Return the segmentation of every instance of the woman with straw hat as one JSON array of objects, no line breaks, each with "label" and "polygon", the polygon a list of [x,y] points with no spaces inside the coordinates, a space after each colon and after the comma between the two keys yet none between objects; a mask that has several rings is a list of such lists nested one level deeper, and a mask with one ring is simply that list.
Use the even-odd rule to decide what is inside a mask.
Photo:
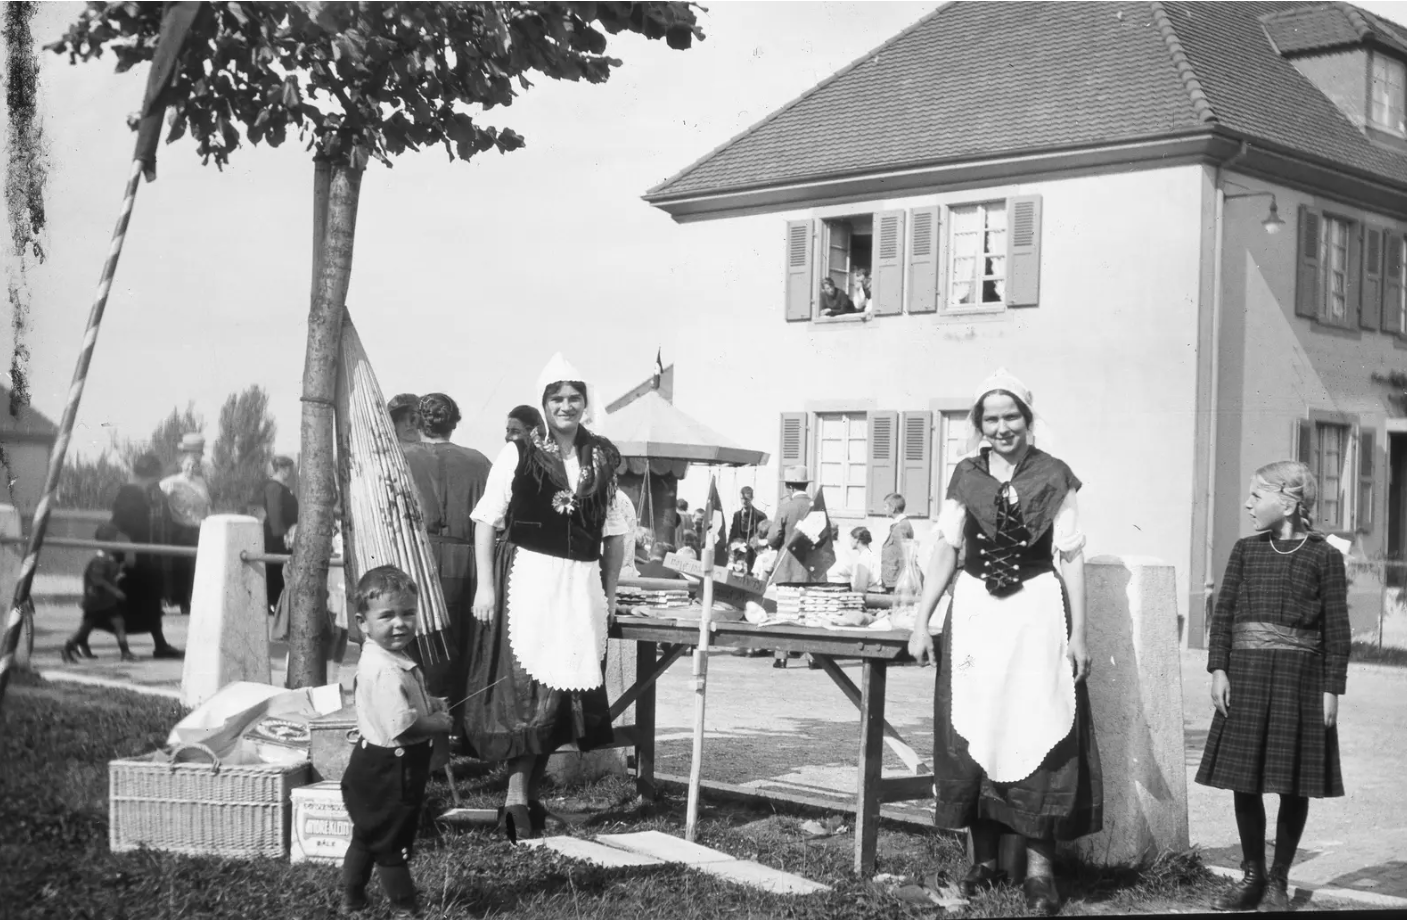
[{"label": "woman with straw hat", "polygon": [[[179,471],[160,481],[160,489],[166,496],[171,516],[170,539],[175,546],[198,547],[201,524],[211,511],[211,498],[203,467],[205,440],[197,431],[183,434],[179,447],[180,465]],[[175,557],[170,560],[171,579],[169,600],[177,603],[183,613],[189,615],[196,560],[192,558]]]},{"label": "woman with straw hat", "polygon": [[1024,888],[1029,909],[1052,914],[1060,907],[1051,867],[1055,840],[1072,840],[1102,827],[1101,775],[1084,681],[1091,667],[1085,639],[1083,536],[1078,527],[1075,495],[1082,484],[1067,465],[1032,445],[1032,393],[1004,369],[981,384],[970,417],[988,444],[956,465],[936,528],[940,537],[931,558],[908,650],[922,664],[937,661],[928,621],[957,569],[959,550],[965,550],[942,643],[934,701],[934,764],[937,825],[971,830],[975,862],[961,884],[968,896],[1003,879],[997,868],[998,843],[1003,832],[1026,837],[1028,870]]},{"label": "woman with straw hat", "polygon": [[[569,741],[586,750],[613,740],[603,674],[608,612],[612,607],[630,523],[617,496],[616,474],[621,455],[609,441],[585,428],[595,401],[581,374],[557,353],[537,380],[548,433],[506,443],[494,461],[484,495],[473,512],[478,579],[472,613],[482,623],[471,648],[467,694],[482,694],[465,710],[465,751],[483,760],[509,760],[512,770],[500,826],[512,840],[540,835],[547,819],[537,791],[551,752]],[[495,529],[501,527],[505,537],[495,550]]]}]

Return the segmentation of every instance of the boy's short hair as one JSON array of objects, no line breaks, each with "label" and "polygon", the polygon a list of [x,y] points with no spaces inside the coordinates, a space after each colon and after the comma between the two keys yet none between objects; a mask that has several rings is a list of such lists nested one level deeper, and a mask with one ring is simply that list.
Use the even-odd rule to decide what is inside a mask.
[{"label": "boy's short hair", "polygon": [[904,497],[898,493],[891,493],[885,497],[884,501],[890,504],[893,509],[893,513],[903,513],[906,509],[906,503]]},{"label": "boy's short hair", "polygon": [[408,575],[394,565],[382,565],[363,574],[359,580],[354,595],[354,607],[357,614],[365,613],[369,608],[371,602],[382,597],[403,594],[418,598],[418,586]]},{"label": "boy's short hair", "polygon": [[749,486],[743,486],[740,491],[740,496],[750,499],[754,498],[754,490]]},{"label": "boy's short hair", "polygon": [[116,525],[110,522],[99,524],[94,533],[94,539],[99,541],[114,542],[118,540],[120,533]]}]

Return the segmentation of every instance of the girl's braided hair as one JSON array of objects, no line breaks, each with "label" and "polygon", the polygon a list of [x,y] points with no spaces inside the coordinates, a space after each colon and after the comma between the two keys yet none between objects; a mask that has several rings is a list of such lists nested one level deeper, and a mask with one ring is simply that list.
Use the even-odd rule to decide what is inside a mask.
[{"label": "girl's braided hair", "polygon": [[1260,467],[1255,474],[1256,478],[1296,503],[1294,514],[1297,524],[1307,532],[1314,531],[1314,510],[1317,500],[1317,482],[1310,468],[1305,463],[1289,460],[1282,460]]},{"label": "girl's braided hair", "polygon": [[461,420],[460,412],[454,400],[444,393],[431,393],[421,398],[418,405],[418,410],[421,431],[432,437],[448,437]]}]

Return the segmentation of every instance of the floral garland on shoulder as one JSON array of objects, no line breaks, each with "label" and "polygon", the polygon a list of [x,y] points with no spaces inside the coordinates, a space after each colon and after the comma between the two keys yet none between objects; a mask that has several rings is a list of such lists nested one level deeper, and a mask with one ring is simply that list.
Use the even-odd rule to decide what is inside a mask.
[{"label": "floral garland on shoulder", "polygon": [[564,515],[574,514],[586,503],[598,504],[603,513],[616,488],[617,472],[621,459],[618,449],[607,439],[583,427],[578,430],[576,443],[579,453],[584,449],[589,451],[589,463],[582,463],[582,472],[575,490],[570,488],[560,447],[554,438],[532,431],[529,438],[530,443],[529,458],[534,473],[540,481],[544,476],[558,487],[552,498],[552,505],[555,511]]}]

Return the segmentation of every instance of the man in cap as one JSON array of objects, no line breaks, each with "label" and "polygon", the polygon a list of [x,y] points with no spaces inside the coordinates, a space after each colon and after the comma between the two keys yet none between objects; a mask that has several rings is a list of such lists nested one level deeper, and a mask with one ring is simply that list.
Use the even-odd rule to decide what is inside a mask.
[{"label": "man in cap", "polygon": [[387,410],[393,423],[398,441],[405,443],[418,443],[422,440],[419,430],[418,407],[420,399],[416,394],[402,393],[393,397],[387,404]]},{"label": "man in cap", "polygon": [[[203,467],[204,438],[197,431],[184,434],[179,446],[180,470],[160,481],[160,489],[166,496],[172,522],[170,540],[172,545],[198,547],[201,523],[211,512],[211,498]],[[189,615],[196,559],[189,557],[172,557],[169,562],[171,576],[168,601],[177,604],[183,614]]]}]

